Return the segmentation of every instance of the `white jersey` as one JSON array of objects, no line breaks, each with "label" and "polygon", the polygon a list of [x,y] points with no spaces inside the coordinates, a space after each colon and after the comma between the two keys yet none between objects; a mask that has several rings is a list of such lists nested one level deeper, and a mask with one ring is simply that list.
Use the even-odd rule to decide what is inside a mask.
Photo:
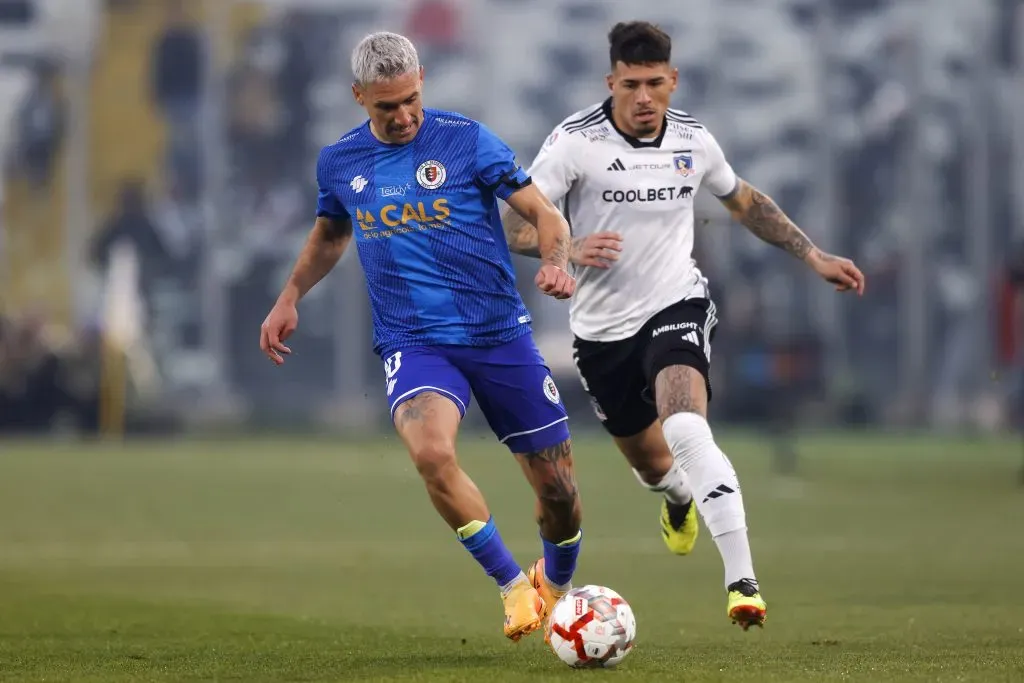
[{"label": "white jersey", "polygon": [[529,171],[538,188],[554,202],[562,201],[575,238],[602,231],[617,231],[623,235],[623,250],[612,268],[576,267],[577,287],[570,306],[570,328],[577,337],[590,341],[614,341],[631,337],[656,313],[685,298],[708,296],[707,283],[691,258],[694,240],[694,197],[703,182],[714,195],[724,197],[734,191],[738,179],[713,136],[690,115],[670,108],[658,138],[644,142],[619,131],[611,118],[611,99],[570,116],[555,129],[539,152]]}]

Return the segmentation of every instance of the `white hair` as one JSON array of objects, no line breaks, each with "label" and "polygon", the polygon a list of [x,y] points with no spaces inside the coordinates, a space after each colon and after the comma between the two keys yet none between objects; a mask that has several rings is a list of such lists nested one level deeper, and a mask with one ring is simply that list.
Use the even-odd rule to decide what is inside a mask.
[{"label": "white hair", "polygon": [[388,32],[375,32],[362,39],[353,51],[351,61],[354,80],[361,85],[392,79],[409,73],[418,72],[420,65],[416,48],[408,38],[399,34]]}]

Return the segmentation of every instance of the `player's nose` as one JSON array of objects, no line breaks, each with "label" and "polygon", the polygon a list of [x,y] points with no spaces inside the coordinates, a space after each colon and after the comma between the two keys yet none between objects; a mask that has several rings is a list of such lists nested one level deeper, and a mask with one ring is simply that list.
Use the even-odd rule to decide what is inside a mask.
[{"label": "player's nose", "polygon": [[409,127],[412,123],[412,111],[403,107],[396,112],[395,119],[395,123],[399,126],[403,128]]}]

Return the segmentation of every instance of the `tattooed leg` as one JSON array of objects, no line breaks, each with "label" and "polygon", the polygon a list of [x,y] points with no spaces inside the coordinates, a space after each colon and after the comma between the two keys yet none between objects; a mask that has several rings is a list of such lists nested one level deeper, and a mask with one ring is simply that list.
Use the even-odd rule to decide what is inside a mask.
[{"label": "tattooed leg", "polygon": [[574,473],[571,442],[567,440],[558,445],[535,452],[515,455],[537,496],[537,522],[543,538],[558,542],[574,537],[579,531],[581,518],[581,507]]},{"label": "tattooed leg", "polygon": [[396,409],[394,420],[396,429],[405,444],[426,488],[434,507],[452,529],[456,530],[474,520],[486,521],[490,516],[481,492],[458,464],[455,449],[455,443],[461,416],[458,408],[450,399],[435,392],[424,392],[404,402]]},{"label": "tattooed leg", "polygon": [[[581,508],[574,473],[570,439],[557,445],[535,452],[516,455],[537,496],[537,520],[543,544],[543,562],[539,561],[530,568],[529,575],[549,610],[561,595],[570,587],[580,549],[582,534],[580,530]],[[542,565],[545,581],[540,580],[540,566]]]},{"label": "tattooed leg", "polygon": [[659,417],[663,422],[674,414],[681,413],[695,413],[706,418],[708,400],[705,379],[700,372],[690,366],[675,365],[663,369],[656,375],[654,393]]}]

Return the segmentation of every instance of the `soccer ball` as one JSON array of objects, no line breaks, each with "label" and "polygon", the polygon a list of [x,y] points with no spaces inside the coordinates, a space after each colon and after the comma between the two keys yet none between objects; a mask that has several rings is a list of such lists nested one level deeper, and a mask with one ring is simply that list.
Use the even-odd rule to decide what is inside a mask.
[{"label": "soccer ball", "polygon": [[571,590],[556,603],[552,611],[549,628],[550,644],[557,656],[568,665],[575,668],[614,667],[632,650],[636,632],[636,621],[631,607],[618,593],[606,587],[594,585],[588,585]]}]

